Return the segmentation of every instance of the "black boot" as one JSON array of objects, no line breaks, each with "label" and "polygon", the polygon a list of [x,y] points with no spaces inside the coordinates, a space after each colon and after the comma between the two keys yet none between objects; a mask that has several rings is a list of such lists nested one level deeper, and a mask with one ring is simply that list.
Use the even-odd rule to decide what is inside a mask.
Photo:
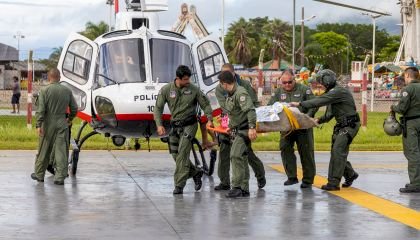
[{"label": "black boot", "polygon": [[225,194],[226,198],[235,198],[242,197],[242,189],[240,188],[235,188],[231,189],[226,195]]},{"label": "black boot", "polygon": [[300,188],[311,188],[312,186],[312,184],[310,183],[302,182],[302,185],[301,183]]},{"label": "black boot", "polygon": [[402,193],[420,193],[420,187],[416,187],[416,186],[409,185],[409,186],[402,188],[401,188],[398,190]]},{"label": "black boot", "polygon": [[195,190],[197,191],[201,189],[202,185],[202,181],[203,171],[201,170],[199,170],[196,175],[193,176],[193,178],[195,185]]},{"label": "black boot", "polygon": [[286,186],[293,185],[299,183],[299,182],[297,178],[288,178],[288,180],[284,182],[285,187]]},{"label": "black boot", "polygon": [[260,189],[264,188],[264,187],[266,184],[266,179],[267,178],[263,177],[259,179],[257,179],[258,187]]},{"label": "black boot", "polygon": [[48,165],[47,170],[47,171],[53,175],[55,175],[55,170],[53,166],[54,165]]},{"label": "black boot", "polygon": [[339,191],[340,189],[340,187],[339,186],[328,183],[327,184],[322,186],[321,189],[328,191]]},{"label": "black boot", "polygon": [[226,185],[221,183],[220,184],[214,187],[215,192],[216,191],[225,190],[230,190],[230,185]]},{"label": "black boot", "polygon": [[40,182],[44,182],[44,179],[41,179],[37,177],[35,173],[32,173],[31,176],[32,179],[37,181]]},{"label": "black boot", "polygon": [[349,178],[345,179],[345,181],[342,185],[343,188],[347,188],[351,186],[354,180],[356,180],[358,177],[359,176],[358,173],[354,172],[353,176]]},{"label": "black boot", "polygon": [[173,191],[174,196],[175,195],[178,194],[183,194],[183,188],[176,186],[174,190]]}]

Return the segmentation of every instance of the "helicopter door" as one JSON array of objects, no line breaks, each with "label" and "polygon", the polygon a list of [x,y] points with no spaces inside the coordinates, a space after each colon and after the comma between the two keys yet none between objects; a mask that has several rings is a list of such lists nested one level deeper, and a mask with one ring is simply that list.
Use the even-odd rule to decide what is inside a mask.
[{"label": "helicopter door", "polygon": [[218,74],[220,73],[222,65],[228,62],[227,56],[221,43],[217,37],[211,36],[202,39],[192,45],[192,53],[195,67],[197,71],[198,82],[201,90],[205,93],[209,92],[217,86],[218,82]]},{"label": "helicopter door", "polygon": [[92,116],[91,109],[91,94],[94,75],[94,69],[95,65],[93,61],[97,57],[98,48],[97,44],[82,35],[73,32],[67,39],[64,45],[58,65],[58,68],[61,74],[61,81],[60,83],[70,88],[78,105],[78,116],[84,120],[90,121]]}]

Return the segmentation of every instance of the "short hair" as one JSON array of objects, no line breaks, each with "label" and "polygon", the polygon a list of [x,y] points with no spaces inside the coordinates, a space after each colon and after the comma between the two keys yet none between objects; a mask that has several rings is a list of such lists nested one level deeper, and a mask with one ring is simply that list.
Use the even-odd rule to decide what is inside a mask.
[{"label": "short hair", "polygon": [[186,76],[191,77],[192,74],[191,71],[188,66],[182,65],[178,66],[178,67],[176,71],[176,77],[181,79]]},{"label": "short hair", "polygon": [[410,78],[414,79],[418,79],[419,77],[419,70],[415,67],[407,67],[409,68],[405,69],[404,73],[406,73]]},{"label": "short hair", "polygon": [[229,63],[226,63],[222,65],[222,70],[223,68],[227,68],[232,72],[234,72],[234,66],[233,65]]},{"label": "short hair", "polygon": [[231,84],[235,82],[235,78],[234,77],[230,71],[222,71],[218,76],[219,81],[222,83],[224,83]]},{"label": "short hair", "polygon": [[16,81],[18,81],[19,80],[17,76],[13,76],[13,80]]},{"label": "short hair", "polygon": [[288,68],[286,68],[282,73],[281,77],[282,76],[285,74],[290,74],[293,78],[294,76],[294,71],[292,69]]},{"label": "short hair", "polygon": [[56,80],[58,82],[60,79],[60,73],[58,69],[56,68],[52,68],[52,69],[48,71],[48,76],[54,80]]}]

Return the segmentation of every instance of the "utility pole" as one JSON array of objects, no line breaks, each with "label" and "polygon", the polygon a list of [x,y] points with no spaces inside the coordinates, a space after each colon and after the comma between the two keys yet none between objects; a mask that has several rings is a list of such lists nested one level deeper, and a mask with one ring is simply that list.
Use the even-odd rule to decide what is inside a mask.
[{"label": "utility pole", "polygon": [[27,100],[27,104],[28,102],[27,109],[27,127],[28,129],[32,129],[32,88],[33,66],[33,62],[32,58],[33,56],[33,52],[31,49],[29,52],[28,66],[27,85],[27,95],[28,93]]},{"label": "utility pole", "polygon": [[113,10],[114,0],[107,0],[106,3],[108,5],[110,5],[109,12],[109,27],[108,32],[110,32],[111,31],[112,21]]},{"label": "utility pole", "polygon": [[301,20],[302,18],[301,25],[301,45],[300,50],[301,48],[301,57],[300,64],[302,68],[304,65],[304,7],[302,7],[302,13]]},{"label": "utility pole", "polygon": [[295,23],[296,19],[295,14],[296,16],[296,0],[293,0],[293,22],[292,39],[293,37],[292,46],[292,69],[294,73],[295,71]]},{"label": "utility pole", "polygon": [[226,1],[222,0],[222,17],[221,21],[222,23],[221,34],[221,38],[223,49],[224,47],[224,36],[225,28],[224,30],[225,25],[224,20],[225,22],[225,2]]}]

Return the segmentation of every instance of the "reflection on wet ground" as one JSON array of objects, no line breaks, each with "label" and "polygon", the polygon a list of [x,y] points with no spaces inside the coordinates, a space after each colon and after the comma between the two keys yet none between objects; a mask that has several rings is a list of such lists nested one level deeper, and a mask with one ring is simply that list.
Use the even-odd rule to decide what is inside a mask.
[{"label": "reflection on wet ground", "polygon": [[[267,184],[263,190],[258,190],[255,178],[251,177],[250,187],[251,197],[247,199],[226,199],[223,192],[214,192],[213,187],[220,182],[216,176],[203,178],[203,189],[199,192],[195,192],[192,180],[188,182],[183,196],[172,196],[174,163],[167,152],[127,152],[88,151],[82,152],[77,177],[68,178],[64,187],[54,185],[52,175],[46,174],[45,184],[34,182],[29,177],[33,167],[35,151],[0,151],[0,238],[9,239],[162,239],[338,239],[420,239],[420,230],[414,228],[332,194],[323,191],[315,187],[311,189],[300,189],[298,184],[288,187],[282,186],[287,176],[270,167],[280,163],[278,153],[258,153],[266,166]],[[406,163],[402,153],[351,153],[349,158],[360,175],[359,179],[354,183],[354,187],[420,213],[420,194],[399,194],[398,189],[408,181]],[[327,176],[329,153],[316,153],[317,173],[322,176]]]}]

